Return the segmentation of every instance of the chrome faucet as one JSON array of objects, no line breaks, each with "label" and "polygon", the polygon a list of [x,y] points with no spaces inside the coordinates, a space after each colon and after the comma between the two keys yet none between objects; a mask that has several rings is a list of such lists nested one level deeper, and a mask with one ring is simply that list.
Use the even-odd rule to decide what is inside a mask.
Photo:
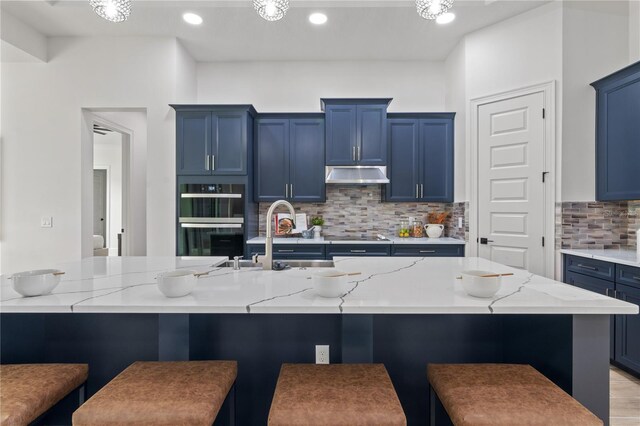
[{"label": "chrome faucet", "polygon": [[284,200],[278,200],[273,203],[269,208],[266,215],[266,227],[265,250],[265,256],[263,262],[263,270],[272,270],[273,256],[273,214],[275,210],[278,206],[282,205],[286,206],[291,214],[293,220],[295,217],[295,212],[293,206],[288,202]]}]

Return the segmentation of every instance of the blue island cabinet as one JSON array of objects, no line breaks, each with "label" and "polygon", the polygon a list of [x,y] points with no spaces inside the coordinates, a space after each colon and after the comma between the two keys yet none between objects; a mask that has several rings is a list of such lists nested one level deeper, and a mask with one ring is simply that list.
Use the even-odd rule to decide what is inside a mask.
[{"label": "blue island cabinet", "polygon": [[324,171],[324,120],[321,114],[265,114],[256,119],[255,160],[255,202],[271,202],[281,199],[298,202],[324,202],[326,198]]},{"label": "blue island cabinet", "polygon": [[615,200],[635,200],[640,199],[640,180],[638,176],[638,164],[640,164],[640,61],[597,81],[591,84],[596,90],[596,200],[608,201]]},{"label": "blue island cabinet", "polygon": [[208,176],[223,175],[247,175],[248,171],[247,165],[251,156],[249,141],[253,139],[253,118],[256,112],[251,105],[171,105],[176,111],[176,156],[177,162],[176,169],[177,175],[185,176],[194,175]]},{"label": "blue island cabinet", "polygon": [[387,166],[387,109],[391,99],[322,99],[322,106],[326,119],[326,166],[348,166],[352,165],[371,166]]},{"label": "blue island cabinet", "polygon": [[388,127],[389,151],[389,173],[390,183],[386,185],[384,197],[385,201],[394,202],[453,202],[454,158],[454,113],[421,113],[419,114],[389,114]]}]

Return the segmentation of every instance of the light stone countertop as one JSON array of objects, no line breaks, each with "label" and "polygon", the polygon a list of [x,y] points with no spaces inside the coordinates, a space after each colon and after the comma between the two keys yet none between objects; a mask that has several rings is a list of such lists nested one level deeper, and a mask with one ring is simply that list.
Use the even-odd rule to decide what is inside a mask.
[{"label": "light stone countertop", "polygon": [[619,264],[631,266],[640,268],[640,260],[637,255],[636,251],[631,250],[599,249],[563,249],[559,251],[564,254],[583,257]]},{"label": "light stone countertop", "polygon": [[[638,314],[638,306],[479,258],[351,257],[335,258],[336,268],[349,272],[361,272],[361,275],[350,277],[349,291],[339,298],[325,298],[315,295],[311,277],[316,268],[296,268],[283,271],[265,271],[260,268],[248,268],[237,271],[219,266],[225,258],[202,258],[194,260],[146,257],[96,257],[60,266],[66,273],[51,295],[25,298],[15,293],[7,276],[0,277],[0,308],[3,313],[53,312],[96,313],[261,313],[281,314],[300,313],[339,314],[343,313],[376,314]],[[514,276],[504,277],[502,287],[493,298],[484,299],[467,296],[456,276],[468,268],[501,272],[513,272]],[[212,272],[207,276],[200,277],[194,293],[180,298],[167,298],[159,292],[155,280],[157,273],[178,268],[185,268]]]},{"label": "light stone countertop", "polygon": [[[389,240],[364,240],[360,239],[348,240],[332,240],[331,237],[318,239],[290,238],[276,238],[274,240],[274,244],[361,244],[392,244],[425,245],[436,245],[440,244],[445,245],[464,245],[465,241],[458,239],[449,237],[433,238],[411,238],[387,237]],[[247,240],[247,244],[265,244],[265,237],[257,237]]]}]

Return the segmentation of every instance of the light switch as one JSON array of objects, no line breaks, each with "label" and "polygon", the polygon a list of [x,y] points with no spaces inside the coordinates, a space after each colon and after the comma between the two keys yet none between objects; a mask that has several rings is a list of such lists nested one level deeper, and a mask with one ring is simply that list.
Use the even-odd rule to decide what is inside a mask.
[{"label": "light switch", "polygon": [[41,227],[44,228],[50,228],[54,225],[52,225],[52,220],[53,218],[48,216],[45,216],[41,217]]}]

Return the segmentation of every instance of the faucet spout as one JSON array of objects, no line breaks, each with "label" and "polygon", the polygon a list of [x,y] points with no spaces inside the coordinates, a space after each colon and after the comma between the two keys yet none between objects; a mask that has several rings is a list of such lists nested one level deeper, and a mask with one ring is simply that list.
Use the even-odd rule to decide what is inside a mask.
[{"label": "faucet spout", "polygon": [[276,208],[282,205],[287,207],[292,217],[295,218],[295,211],[292,205],[288,201],[284,200],[278,200],[273,203],[269,208],[266,215],[266,227],[265,250],[265,257],[263,261],[263,270],[272,270],[273,258],[273,215]]}]

